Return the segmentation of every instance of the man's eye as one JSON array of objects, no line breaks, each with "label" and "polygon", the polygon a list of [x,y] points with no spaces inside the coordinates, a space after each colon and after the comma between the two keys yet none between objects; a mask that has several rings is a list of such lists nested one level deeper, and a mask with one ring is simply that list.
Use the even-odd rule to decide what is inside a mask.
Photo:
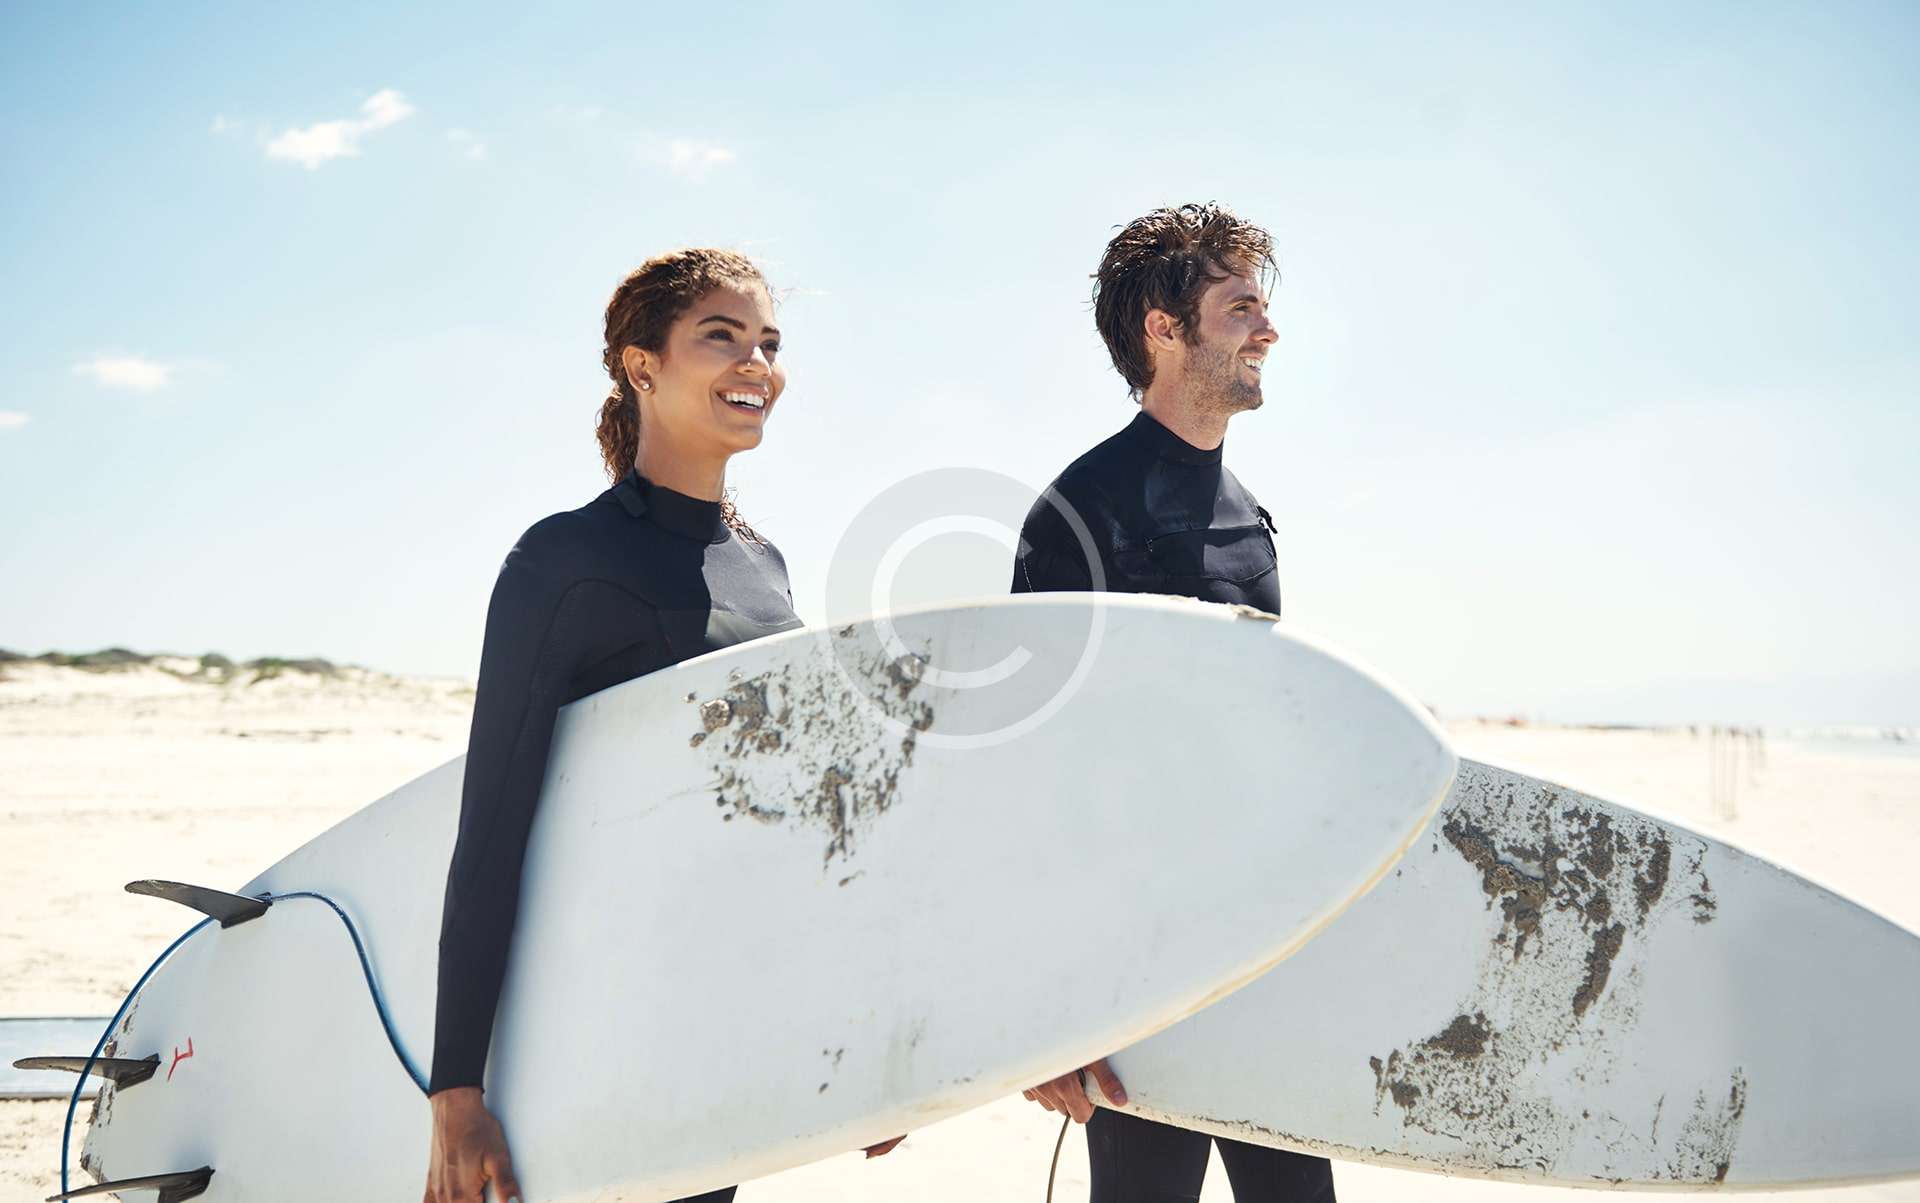
[{"label": "man's eye", "polygon": [[722,328],[716,328],[709,332],[709,337],[724,341],[732,341],[732,333]]},{"label": "man's eye", "polygon": [[769,341],[762,344],[762,348],[765,354],[771,357],[778,354],[781,348],[780,344],[775,341]]}]

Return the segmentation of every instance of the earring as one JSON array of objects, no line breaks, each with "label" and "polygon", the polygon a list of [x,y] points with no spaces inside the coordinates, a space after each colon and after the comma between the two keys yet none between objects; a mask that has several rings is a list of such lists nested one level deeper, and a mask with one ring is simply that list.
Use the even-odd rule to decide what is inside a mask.
[{"label": "earring", "polygon": [[643,380],[639,383],[639,387],[644,391],[650,390],[651,385],[650,381]]}]

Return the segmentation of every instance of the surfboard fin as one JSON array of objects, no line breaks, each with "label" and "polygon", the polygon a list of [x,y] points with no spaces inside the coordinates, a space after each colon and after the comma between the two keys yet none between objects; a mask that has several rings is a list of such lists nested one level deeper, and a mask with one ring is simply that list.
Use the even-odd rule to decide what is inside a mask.
[{"label": "surfboard fin", "polygon": [[197,1170],[104,1182],[47,1197],[47,1203],[115,1192],[139,1190],[159,1190],[157,1203],[177,1203],[198,1196],[206,1190],[214,1172],[211,1167],[202,1167]]},{"label": "surfboard fin", "polygon": [[108,1058],[104,1057],[94,1059],[89,1071],[88,1058],[60,1056],[29,1057],[13,1061],[13,1068],[25,1070],[62,1070],[75,1073],[86,1072],[109,1080],[120,1090],[148,1080],[156,1073],[160,1058],[156,1053],[143,1059]]},{"label": "surfboard fin", "polygon": [[124,888],[130,893],[155,897],[181,904],[218,920],[223,928],[231,927],[254,919],[265,913],[271,904],[268,900],[246,897],[180,882],[147,879],[129,882]]}]

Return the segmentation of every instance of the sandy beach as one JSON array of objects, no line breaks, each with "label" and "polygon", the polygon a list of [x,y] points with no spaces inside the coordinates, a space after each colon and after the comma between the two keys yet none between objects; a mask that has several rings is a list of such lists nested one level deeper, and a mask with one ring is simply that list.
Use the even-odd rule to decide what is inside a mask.
[{"label": "sandy beach", "polygon": [[[362,805],[463,750],[473,690],[466,682],[401,678],[355,668],[316,673],[275,665],[210,674],[197,660],[179,659],[104,671],[17,661],[0,665],[0,807],[7,829],[0,855],[0,1016],[108,1015],[140,969],[183,925],[174,908],[123,894],[123,882],[148,876],[231,887]],[[1920,754],[1913,745],[1852,735],[1778,734],[1742,745],[1740,763],[1730,766],[1705,731],[1595,730],[1461,720],[1447,724],[1462,754],[1518,767],[1668,816],[1800,871],[1912,929],[1920,929],[1920,886],[1909,861],[1920,827]],[[1041,1199],[1058,1120],[1016,1097],[914,1134],[896,1153],[868,1164],[854,1153],[753,1184],[740,1197],[754,1200]],[[0,1196],[40,1198],[56,1189],[61,1102],[0,1101]],[[1341,1164],[1336,1171],[1342,1200],[1547,1200],[1576,1194]],[[1085,1145],[1074,1132],[1065,1143],[1056,1199],[1086,1198]],[[1803,1199],[1920,1201],[1920,1182],[1798,1194]],[[1216,1160],[1203,1199],[1231,1198]]]}]

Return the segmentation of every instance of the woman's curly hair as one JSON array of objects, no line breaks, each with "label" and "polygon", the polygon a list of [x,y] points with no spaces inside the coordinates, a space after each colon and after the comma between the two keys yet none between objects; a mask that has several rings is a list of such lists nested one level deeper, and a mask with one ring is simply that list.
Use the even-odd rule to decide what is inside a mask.
[{"label": "woman's curly hair", "polygon": [[[613,383],[600,409],[596,432],[607,473],[616,483],[634,466],[638,450],[640,418],[638,401],[624,368],[622,353],[627,345],[662,353],[672,324],[713,288],[727,284],[766,283],[762,272],[748,257],[730,250],[688,247],[651,258],[626,277],[612,295],[606,308],[603,365]],[[760,542],[759,537],[739,515],[730,497],[719,503],[726,524],[748,542]]]}]

